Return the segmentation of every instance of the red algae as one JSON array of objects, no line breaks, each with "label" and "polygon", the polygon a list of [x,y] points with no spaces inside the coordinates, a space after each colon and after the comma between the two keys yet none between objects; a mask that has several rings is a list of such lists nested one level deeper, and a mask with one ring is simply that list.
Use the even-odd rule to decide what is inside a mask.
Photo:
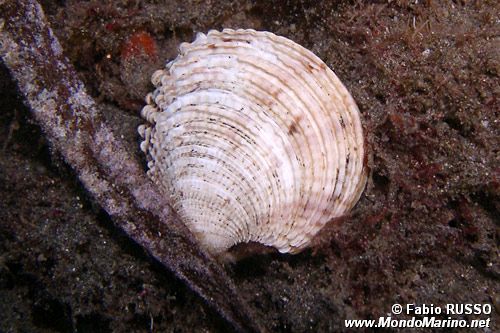
[{"label": "red algae", "polygon": [[122,61],[125,61],[132,57],[135,57],[145,55],[152,58],[158,58],[158,48],[156,43],[153,37],[148,33],[144,31],[140,31],[131,35],[123,44],[121,49],[121,53]]}]

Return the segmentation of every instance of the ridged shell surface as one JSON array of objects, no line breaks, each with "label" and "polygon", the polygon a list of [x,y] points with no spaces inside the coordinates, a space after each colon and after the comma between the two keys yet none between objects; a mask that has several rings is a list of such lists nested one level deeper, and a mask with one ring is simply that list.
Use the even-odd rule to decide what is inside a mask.
[{"label": "ridged shell surface", "polygon": [[139,131],[144,140],[140,146],[148,158],[148,175],[168,197],[173,208],[206,249],[215,254],[223,252],[237,243],[253,241],[277,248],[281,252],[295,253],[306,247],[319,230],[331,219],[343,215],[354,206],[364,188],[366,177],[364,165],[364,143],[358,108],[349,93],[333,72],[313,53],[290,40],[267,32],[227,29],[198,35],[193,43],[181,43],[179,56],[153,75],[152,80],[157,89],[146,97],[147,103],[141,113],[148,123],[140,126]]}]

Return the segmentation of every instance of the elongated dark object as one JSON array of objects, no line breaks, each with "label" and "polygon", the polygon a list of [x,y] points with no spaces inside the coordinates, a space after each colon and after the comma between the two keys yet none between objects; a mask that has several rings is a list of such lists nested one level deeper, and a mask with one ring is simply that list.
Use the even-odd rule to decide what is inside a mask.
[{"label": "elongated dark object", "polygon": [[33,114],[54,149],[58,150],[74,170],[85,187],[107,212],[115,223],[168,269],[172,271],[211,306],[238,331],[260,331],[259,327],[238,295],[234,285],[219,264],[201,250],[190,233],[150,182],[136,159],[125,150],[125,145],[116,137],[105,122],[94,101],[87,93],[74,68],[65,57],[60,44],[52,31],[38,2],[33,0],[17,1],[0,1],[0,53],[5,64],[9,69]]}]

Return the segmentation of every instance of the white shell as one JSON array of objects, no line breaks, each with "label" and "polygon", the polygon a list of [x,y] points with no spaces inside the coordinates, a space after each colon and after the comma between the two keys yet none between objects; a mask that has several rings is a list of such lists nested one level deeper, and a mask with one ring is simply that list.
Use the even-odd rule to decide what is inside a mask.
[{"label": "white shell", "polygon": [[179,56],[153,75],[152,80],[157,89],[146,98],[148,104],[140,113],[149,123],[138,128],[144,140],[140,147],[148,156],[148,175],[170,199],[171,205],[205,248],[216,255],[238,243],[253,241],[277,248],[281,252],[295,253],[306,247],[318,231],[331,219],[343,215],[354,206],[363,191],[366,180],[364,161],[364,142],[358,109],[350,94],[332,71],[314,54],[290,40],[267,32],[225,29],[197,35],[194,42],[181,44]]}]

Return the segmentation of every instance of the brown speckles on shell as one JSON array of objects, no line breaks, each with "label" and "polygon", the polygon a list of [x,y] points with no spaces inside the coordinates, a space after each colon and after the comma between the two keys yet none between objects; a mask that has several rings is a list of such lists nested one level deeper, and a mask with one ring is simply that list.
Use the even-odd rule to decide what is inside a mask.
[{"label": "brown speckles on shell", "polygon": [[149,123],[138,128],[144,140],[140,148],[147,153],[150,178],[171,198],[172,206],[204,246],[213,253],[219,253],[240,242],[257,242],[276,247],[279,251],[295,253],[306,247],[312,238],[330,219],[343,215],[357,202],[366,181],[363,138],[358,109],[349,93],[331,70],[316,56],[296,43],[268,32],[226,29],[197,35],[195,42],[180,44],[180,55],[151,78],[157,89],[146,98],[148,104],[141,113]]}]

